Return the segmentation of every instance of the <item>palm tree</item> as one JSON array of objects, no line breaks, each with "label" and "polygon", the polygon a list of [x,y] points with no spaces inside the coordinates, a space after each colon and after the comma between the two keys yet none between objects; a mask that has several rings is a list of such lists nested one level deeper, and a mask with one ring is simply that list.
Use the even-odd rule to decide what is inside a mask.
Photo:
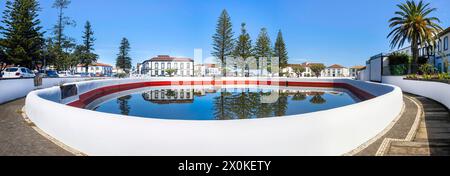
[{"label": "palm tree", "polygon": [[435,46],[435,38],[442,29],[437,23],[440,23],[440,20],[436,17],[429,17],[430,13],[431,13],[437,10],[436,8],[430,8],[428,3],[424,4],[422,0],[418,4],[413,0],[407,0],[406,3],[402,3],[397,5],[400,10],[394,13],[398,15],[389,20],[390,25],[389,27],[393,30],[389,33],[388,38],[391,38],[391,48],[402,47],[407,40],[410,43],[414,61],[417,63],[419,56],[419,49],[420,45],[425,47],[426,45],[431,46]]}]

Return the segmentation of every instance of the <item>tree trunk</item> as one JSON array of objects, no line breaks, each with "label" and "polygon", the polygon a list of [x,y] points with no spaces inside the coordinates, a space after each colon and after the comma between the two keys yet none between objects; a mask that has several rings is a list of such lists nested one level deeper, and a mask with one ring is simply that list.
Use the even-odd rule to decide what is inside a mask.
[{"label": "tree trunk", "polygon": [[[414,63],[411,63],[409,70],[410,75],[412,71],[417,72],[418,64],[419,52],[419,48],[417,40],[417,37],[413,37],[411,46],[412,54],[413,59]],[[410,69],[414,66],[414,70]]]}]

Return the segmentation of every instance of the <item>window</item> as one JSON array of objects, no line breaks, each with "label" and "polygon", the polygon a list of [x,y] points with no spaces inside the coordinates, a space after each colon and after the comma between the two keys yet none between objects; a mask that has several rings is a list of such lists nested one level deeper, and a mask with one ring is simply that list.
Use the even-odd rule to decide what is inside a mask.
[{"label": "window", "polygon": [[157,63],[155,63],[155,69],[158,69],[159,68],[159,64]]},{"label": "window", "polygon": [[167,68],[170,69],[171,67],[171,63],[168,63],[168,64]]},{"label": "window", "polygon": [[178,69],[178,63],[175,63],[174,65],[175,69]]},{"label": "window", "polygon": [[190,64],[188,62],[186,68],[187,69],[191,68],[190,67]]},{"label": "window", "polygon": [[165,64],[163,63],[161,63],[161,69],[165,69]]},{"label": "window", "polygon": [[184,63],[181,63],[180,65],[180,69],[183,69],[184,67]]},{"label": "window", "polygon": [[438,50],[438,52],[441,52],[441,43],[442,43],[440,39],[437,46]]},{"label": "window", "polygon": [[447,51],[448,49],[448,37],[447,35],[444,39],[444,51]]}]

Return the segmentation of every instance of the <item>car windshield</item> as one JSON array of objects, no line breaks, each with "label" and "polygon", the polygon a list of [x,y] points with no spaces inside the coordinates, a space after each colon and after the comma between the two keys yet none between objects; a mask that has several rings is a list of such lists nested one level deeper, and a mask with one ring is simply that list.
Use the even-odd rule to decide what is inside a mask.
[{"label": "car windshield", "polygon": [[9,72],[17,72],[18,68],[8,68],[4,71]]},{"label": "car windshield", "polygon": [[47,71],[47,74],[50,75],[55,75],[57,73],[54,71]]}]

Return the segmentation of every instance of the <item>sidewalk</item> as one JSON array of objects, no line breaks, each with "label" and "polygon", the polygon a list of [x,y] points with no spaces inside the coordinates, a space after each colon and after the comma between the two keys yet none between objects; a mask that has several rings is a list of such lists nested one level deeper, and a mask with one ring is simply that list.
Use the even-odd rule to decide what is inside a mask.
[{"label": "sidewalk", "polygon": [[21,110],[24,105],[25,101],[24,99],[20,99],[0,105],[0,156],[72,156],[72,154],[61,148],[38,133],[32,128],[28,125],[20,114]]}]

